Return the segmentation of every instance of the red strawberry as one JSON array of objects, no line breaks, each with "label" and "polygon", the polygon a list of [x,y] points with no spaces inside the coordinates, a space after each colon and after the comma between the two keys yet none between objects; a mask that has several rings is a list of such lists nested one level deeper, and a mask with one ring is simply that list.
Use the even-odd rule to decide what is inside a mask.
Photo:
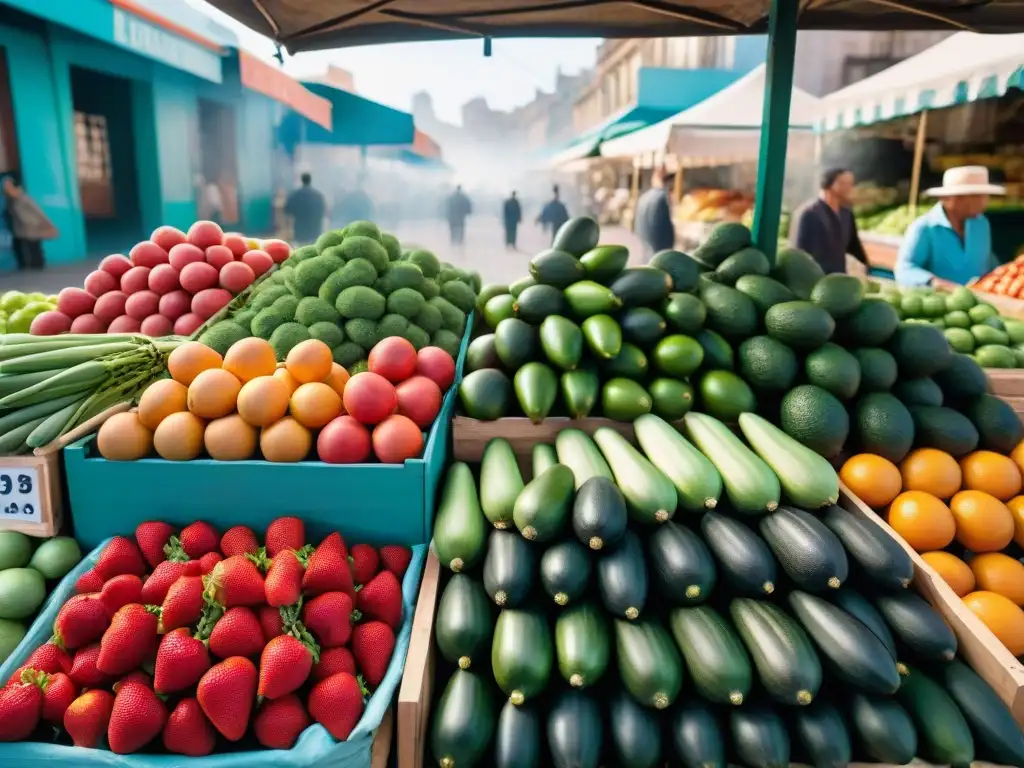
[{"label": "red strawberry", "polygon": [[222,562],[223,558],[219,552],[211,552],[202,556],[198,561],[200,573],[205,575],[211,572],[218,562]]},{"label": "red strawberry", "polygon": [[209,639],[209,650],[216,656],[223,659],[235,656],[244,657],[253,657],[261,652],[266,643],[260,623],[252,609],[240,605],[227,610],[214,626]]},{"label": "red strawberry", "polygon": [[246,732],[256,692],[258,674],[256,668],[250,660],[242,657],[232,657],[215,665],[204,674],[197,687],[197,698],[203,711],[219,733],[232,742],[240,740]]},{"label": "red strawberry", "polygon": [[78,693],[75,685],[68,675],[60,673],[50,675],[46,673],[39,673],[39,684],[43,691],[44,698],[41,716],[44,721],[58,726],[62,724],[65,712],[77,697]]},{"label": "red strawberry", "polygon": [[161,732],[167,719],[167,712],[163,702],[152,689],[139,682],[131,681],[121,686],[114,700],[107,732],[110,751],[119,754],[132,753],[144,747]]},{"label": "red strawberry", "polygon": [[225,532],[220,541],[220,551],[226,558],[235,555],[255,554],[259,548],[258,540],[254,532],[246,526],[239,525],[231,528]]},{"label": "red strawberry", "polygon": [[337,591],[344,592],[355,598],[355,591],[344,542],[338,533],[331,533],[309,557],[302,584],[303,590],[307,595],[315,596],[326,592]]},{"label": "red strawberry", "polygon": [[130,574],[141,576],[147,571],[146,563],[138,547],[134,541],[123,536],[114,536],[100,555],[93,569],[104,581],[119,575]]},{"label": "red strawberry", "polygon": [[174,533],[174,529],[169,523],[158,521],[148,521],[140,524],[135,531],[135,538],[138,546],[148,564],[154,569],[166,559],[165,548],[168,541]]},{"label": "red strawberry", "polygon": [[41,671],[53,674],[58,672],[66,674],[70,672],[72,665],[71,659],[67,652],[52,643],[45,643],[36,649],[25,662],[25,666]]},{"label": "red strawberry", "polygon": [[226,608],[242,605],[247,606],[257,606],[265,603],[264,578],[255,565],[244,556],[232,556],[218,563],[208,577],[216,602]]},{"label": "red strawberry", "polygon": [[97,748],[106,734],[115,697],[110,692],[99,689],[86,691],[73,701],[65,712],[63,722],[64,728],[71,737],[76,747]]},{"label": "red strawberry", "polygon": [[313,719],[325,727],[334,738],[340,741],[346,740],[360,719],[364,708],[364,703],[360,684],[353,675],[343,672],[331,676],[317,683],[310,692],[307,703],[309,712]]},{"label": "red strawberry", "polygon": [[196,698],[186,698],[179,701],[167,720],[162,737],[164,746],[168,751],[190,757],[200,757],[209,755],[214,751],[216,744],[216,731],[204,714]]},{"label": "red strawberry", "polygon": [[266,533],[266,547],[267,555],[272,558],[285,549],[290,549],[296,551],[301,550],[305,544],[305,533],[303,521],[296,517],[282,517],[276,519],[269,524]]},{"label": "red strawberry", "polygon": [[152,677],[144,671],[140,669],[128,673],[115,682],[111,686],[114,693],[118,693],[123,686],[129,683],[138,683],[152,689]]},{"label": "red strawberry", "polygon": [[70,651],[99,639],[109,626],[111,616],[98,595],[89,594],[72,596],[61,608],[54,622],[53,643]]},{"label": "red strawberry", "polygon": [[0,742],[20,741],[26,739],[35,729],[40,719],[43,705],[43,693],[39,686],[33,683],[22,682],[9,685],[0,690]]},{"label": "red strawberry", "polygon": [[188,573],[190,563],[169,560],[159,564],[151,575],[144,582],[140,600],[141,604],[156,605],[161,605],[165,598],[170,587],[179,578],[186,575],[200,575]]},{"label": "red strawberry", "polygon": [[282,635],[271,640],[263,649],[260,659],[260,669],[258,695],[270,699],[274,699],[297,690],[307,680],[314,661],[313,653],[308,646],[291,635]]},{"label": "red strawberry", "polygon": [[376,550],[367,544],[358,544],[352,547],[349,556],[353,577],[356,584],[367,584],[379,570],[380,560]]},{"label": "red strawberry", "polygon": [[268,606],[260,606],[258,616],[264,638],[266,642],[284,633],[283,620],[279,609]]},{"label": "red strawberry", "polygon": [[181,548],[190,559],[197,560],[206,554],[218,550],[220,541],[219,533],[211,524],[204,521],[197,521],[184,528],[179,535]]},{"label": "red strawberry", "polygon": [[355,662],[350,650],[344,647],[324,648],[320,654],[320,658],[311,671],[311,678],[314,682],[322,680],[340,672],[346,672],[354,677],[357,673]]},{"label": "red strawberry", "polygon": [[106,674],[115,676],[124,675],[138,667],[156,651],[158,636],[158,619],[155,614],[140,604],[129,604],[120,609],[114,616],[109,627],[101,639],[99,656],[97,660],[97,669]]},{"label": "red strawberry", "polygon": [[356,626],[353,631],[351,641],[352,652],[358,668],[367,682],[373,686],[378,686],[386,674],[395,646],[395,635],[386,623],[379,621],[370,621]]},{"label": "red strawberry", "polygon": [[266,576],[265,585],[266,602],[272,607],[280,607],[289,606],[297,602],[301,596],[303,575],[305,570],[294,551],[290,550],[283,550],[274,557]]},{"label": "red strawberry", "polygon": [[312,723],[299,697],[294,694],[288,694],[277,699],[264,701],[254,719],[254,731],[258,742],[265,748],[287,750],[292,748],[300,735]]},{"label": "red strawberry", "polygon": [[157,652],[154,671],[154,690],[159,694],[173,693],[192,687],[210,667],[210,658],[205,644],[200,640],[191,636],[187,629],[180,628],[167,633],[161,641]]},{"label": "red strawberry", "polygon": [[160,620],[162,631],[167,632],[180,627],[185,627],[197,624],[202,614],[205,603],[204,598],[204,581],[202,576],[182,576],[169,589],[161,607]]},{"label": "red strawberry", "polygon": [[401,624],[403,608],[402,591],[397,577],[389,571],[385,570],[376,576],[359,591],[356,602],[358,610],[366,617],[381,620],[388,624],[393,630],[397,631]]},{"label": "red strawberry", "polygon": [[119,609],[128,604],[141,602],[143,583],[140,577],[133,574],[124,574],[112,578],[104,584],[100,593],[100,599],[112,617]]},{"label": "red strawberry", "polygon": [[302,615],[302,623],[315,637],[322,648],[341,647],[347,643],[351,634],[351,618],[353,607],[351,598],[343,592],[329,592],[314,598],[304,605]]},{"label": "red strawberry", "polygon": [[92,569],[90,569],[81,575],[77,580],[75,586],[75,590],[76,594],[86,594],[98,592],[101,590],[104,582],[102,577]]},{"label": "red strawberry", "polygon": [[412,559],[412,553],[410,549],[406,547],[398,545],[388,545],[380,548],[379,552],[383,568],[393,573],[400,579],[403,577]]},{"label": "red strawberry", "polygon": [[107,687],[112,678],[98,670],[97,665],[101,647],[100,643],[96,642],[78,649],[74,657],[69,675],[74,683],[82,689]]}]

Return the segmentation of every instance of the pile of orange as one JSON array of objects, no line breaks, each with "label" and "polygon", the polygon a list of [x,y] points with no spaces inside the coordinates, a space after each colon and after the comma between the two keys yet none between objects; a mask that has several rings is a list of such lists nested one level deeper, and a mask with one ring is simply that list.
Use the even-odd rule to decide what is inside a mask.
[{"label": "pile of orange", "polygon": [[1024,652],[1024,563],[1003,551],[1012,546],[1024,549],[1024,441],[1008,456],[982,449],[957,459],[945,452],[925,447],[909,453],[898,466],[877,455],[862,454],[849,458],[840,471],[841,480],[866,504],[884,512],[888,524],[937,572],[975,614],[1017,656]]},{"label": "pile of orange", "polygon": [[234,343],[223,356],[199,342],[188,342],[175,349],[168,358],[169,378],[154,382],[142,393],[137,410],[115,416],[102,425],[97,440],[99,454],[110,460],[136,460],[154,453],[167,460],[186,461],[205,455],[220,461],[240,461],[258,456],[273,462],[297,462],[306,459],[312,449],[315,432],[343,412],[342,395],[350,374],[333,360],[330,348],[319,340],[305,340],[290,351],[284,363],[278,364],[271,344],[259,338],[247,338]]}]

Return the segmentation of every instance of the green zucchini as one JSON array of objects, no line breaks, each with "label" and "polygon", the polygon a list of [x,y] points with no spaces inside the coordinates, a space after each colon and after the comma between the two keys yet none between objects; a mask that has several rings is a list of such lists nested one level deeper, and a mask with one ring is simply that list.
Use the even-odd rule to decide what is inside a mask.
[{"label": "green zucchini", "polygon": [[495,530],[490,533],[483,569],[483,584],[487,594],[499,607],[516,608],[525,600],[533,584],[536,567],[534,552],[530,545],[514,532]]},{"label": "green zucchini", "polygon": [[736,511],[745,514],[761,514],[774,511],[778,506],[781,494],[781,490],[778,478],[767,464],[744,444],[724,423],[708,415],[691,412],[682,417],[688,436],[702,453],[709,459],[721,476],[728,500]]},{"label": "green zucchini", "polygon": [[956,636],[942,617],[926,600],[908,590],[886,594],[880,594],[875,597],[874,603],[897,639],[922,658],[927,660],[949,662],[955,658],[958,646]]},{"label": "green zucchini", "polygon": [[594,476],[579,487],[574,501],[572,515],[572,525],[575,535],[583,545],[594,551],[616,546],[624,534],[628,523],[628,514],[625,499],[612,479],[601,476]]},{"label": "green zucchini", "polygon": [[760,532],[785,572],[801,589],[816,592],[838,589],[848,578],[848,562],[846,553],[836,535],[817,518],[802,510],[783,506],[770,515],[763,517],[759,524]]},{"label": "green zucchini", "polygon": [[455,572],[459,572],[478,563],[483,556],[485,547],[485,518],[479,504],[476,485],[470,467],[462,462],[455,462],[449,468],[434,524],[433,541],[435,553],[441,564]]},{"label": "green zucchini", "polygon": [[750,527],[743,522],[715,512],[706,512],[701,521],[701,526],[704,539],[717,561],[724,579],[737,593],[749,596],[763,596],[774,592],[777,575],[775,558],[768,546]]},{"label": "green zucchini", "polygon": [[443,768],[472,768],[480,764],[490,743],[495,725],[495,716],[492,696],[483,678],[472,672],[458,669],[451,676],[434,711],[431,729],[431,748],[435,761]]},{"label": "green zucchini", "polygon": [[535,612],[508,609],[501,611],[495,626],[491,659],[494,678],[500,688],[514,705],[518,706],[542,693],[546,689],[553,664],[554,649],[547,622],[544,616]]},{"label": "green zucchini", "polygon": [[677,605],[689,605],[704,602],[709,596],[717,579],[714,561],[704,542],[688,528],[672,521],[658,527],[648,540],[648,555],[656,586],[665,598]]},{"label": "green zucchini", "polygon": [[910,557],[895,540],[879,527],[838,506],[830,506],[821,519],[839,539],[854,565],[876,586],[884,590],[905,589],[912,583],[914,575],[913,563]]},{"label": "green zucchini", "polygon": [[597,562],[597,580],[602,601],[607,611],[615,617],[623,617],[629,620],[634,620],[638,618],[647,600],[648,584],[648,577],[645,557],[640,540],[632,531],[627,531],[619,545],[613,552],[603,555]]},{"label": "green zucchini", "polygon": [[494,756],[495,768],[537,768],[541,765],[542,737],[541,718],[536,708],[530,707],[517,707],[508,700],[503,707],[498,717],[494,740]]},{"label": "green zucchini", "polygon": [[831,704],[820,701],[793,711],[793,728],[795,739],[804,758],[804,762],[814,768],[845,768],[852,761],[852,748],[848,731],[842,714]]},{"label": "green zucchini", "polygon": [[912,761],[917,754],[918,738],[916,728],[909,714],[894,698],[854,693],[849,702],[849,724],[859,750],[874,762],[891,765],[904,765]]},{"label": "green zucchini", "polygon": [[591,696],[574,689],[568,689],[558,695],[547,716],[547,734],[549,751],[555,768],[598,768],[601,754],[603,727],[600,709]]},{"label": "green zucchini", "polygon": [[532,454],[532,476],[537,477],[544,473],[546,470],[558,463],[557,456],[553,445],[542,443],[538,443],[533,447]]},{"label": "green zucchini", "polygon": [[618,432],[610,427],[600,427],[595,431],[594,439],[612,470],[615,481],[626,500],[629,512],[636,521],[647,524],[663,523],[672,518],[678,505],[677,491],[671,481]]},{"label": "green zucchini", "polygon": [[820,689],[822,679],[821,664],[812,644],[799,624],[774,604],[737,597],[730,602],[730,615],[757,671],[758,677],[766,691],[774,699],[787,705],[808,705]]},{"label": "green zucchini", "polygon": [[788,598],[790,608],[817,646],[820,656],[829,661],[835,678],[865,692],[892,695],[900,686],[900,675],[895,661],[885,646],[869,628],[841,609],[818,597],[799,591],[792,591]]},{"label": "green zucchini", "polygon": [[955,768],[967,768],[975,759],[974,741],[969,725],[954,701],[942,686],[916,668],[912,668],[904,678],[896,694],[897,701],[904,706],[916,725],[921,756],[937,765],[949,765]]},{"label": "green zucchini", "polygon": [[899,662],[896,644],[885,620],[873,605],[862,595],[849,587],[844,587],[831,595],[835,604],[870,629],[886,648],[890,655],[897,663],[897,668],[903,673],[902,666]]},{"label": "green zucchini", "polygon": [[644,414],[634,421],[635,436],[640,447],[654,466],[663,472],[676,487],[679,505],[687,511],[700,512],[715,508],[722,493],[722,479],[714,465],[670,424],[661,418],[652,414]]},{"label": "green zucchini", "polygon": [[686,697],[673,712],[670,721],[671,740],[680,763],[685,768],[727,768],[726,756],[725,740],[721,724],[709,704],[699,697]]},{"label": "green zucchini", "polygon": [[655,620],[633,622],[617,619],[615,623],[616,641],[616,653],[620,675],[627,690],[640,704],[657,709],[664,709],[671,705],[681,690],[683,679],[682,660],[668,632]]},{"label": "green zucchini", "polygon": [[593,603],[585,602],[568,609],[560,614],[555,624],[555,644],[558,667],[563,678],[572,686],[578,688],[594,685],[604,673],[608,664],[611,644],[609,630],[603,614]]},{"label": "green zucchini", "polygon": [[729,721],[732,745],[740,764],[752,768],[789,768],[790,758],[790,745],[788,733],[782,718],[774,711],[762,705],[750,705],[730,710]]},{"label": "green zucchini", "polygon": [[454,574],[446,585],[439,601],[434,627],[438,649],[446,660],[464,669],[469,669],[473,661],[482,659],[490,640],[494,619],[489,599],[481,582],[465,574]]},{"label": "green zucchini", "polygon": [[541,584],[547,594],[551,596],[555,603],[560,606],[576,602],[584,593],[588,585],[592,570],[591,560],[586,549],[575,540],[567,539],[549,546],[541,556],[539,571]]},{"label": "green zucchini", "polygon": [[514,452],[509,442],[502,438],[494,438],[488,442],[484,449],[480,467],[480,504],[485,516],[496,529],[504,530],[512,526],[513,510],[517,498],[524,488],[524,484]]},{"label": "green zucchini", "polygon": [[839,477],[828,460],[796,440],[765,419],[753,413],[741,413],[738,418],[739,427],[752,449],[774,471],[787,498],[795,505],[809,509],[815,509],[835,504],[839,497]]},{"label": "green zucchini", "polygon": [[609,703],[609,719],[608,723],[613,751],[617,759],[615,764],[624,768],[655,768],[662,764],[661,724],[657,712],[649,708],[641,706],[624,690],[619,687],[611,696]]},{"label": "green zucchini", "polygon": [[568,467],[573,471],[576,490],[580,489],[586,481],[594,477],[603,477],[611,481],[614,477],[611,470],[600,451],[589,435],[581,430],[575,429],[562,429],[556,437],[555,446],[559,463]]},{"label": "green zucchini", "polygon": [[679,608],[672,610],[669,620],[670,626],[691,678],[698,693],[712,702],[737,706],[743,703],[752,686],[752,671],[749,656],[730,624],[716,611],[708,605],[688,608]]},{"label": "green zucchini", "polygon": [[524,538],[533,541],[550,541],[559,535],[568,521],[574,493],[574,480],[572,470],[565,466],[556,464],[527,484],[515,501],[513,515],[514,522]]},{"label": "green zucchini", "polygon": [[986,682],[969,667],[955,659],[943,669],[942,683],[970,726],[975,740],[976,753],[979,759],[998,764],[1024,766],[1024,736],[1012,713]]}]

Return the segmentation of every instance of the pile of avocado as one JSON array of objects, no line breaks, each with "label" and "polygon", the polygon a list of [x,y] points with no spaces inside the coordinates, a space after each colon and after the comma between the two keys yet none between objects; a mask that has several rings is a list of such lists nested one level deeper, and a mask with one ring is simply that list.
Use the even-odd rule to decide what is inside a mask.
[{"label": "pile of avocado", "polygon": [[254,336],[268,340],[281,361],[296,344],[314,337],[330,345],[336,363],[354,369],[378,341],[396,335],[407,339],[418,349],[433,344],[457,358],[469,313],[473,311],[481,285],[480,276],[439,261],[433,253],[420,249],[403,251],[398,239],[365,220],[322,234],[313,245],[297,248],[278,270],[257,285],[241,306],[203,332],[199,340],[223,354],[238,339]]}]

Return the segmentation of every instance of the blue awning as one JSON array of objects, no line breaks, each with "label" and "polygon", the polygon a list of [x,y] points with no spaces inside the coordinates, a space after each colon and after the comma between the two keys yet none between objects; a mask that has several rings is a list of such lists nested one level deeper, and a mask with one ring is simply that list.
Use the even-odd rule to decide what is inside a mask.
[{"label": "blue awning", "polygon": [[279,131],[281,142],[287,147],[293,147],[298,143],[330,144],[337,146],[349,146],[410,145],[414,142],[415,129],[412,115],[375,102],[350,92],[317,82],[303,82],[304,86],[314,93],[328,99],[332,105],[333,129],[328,130],[289,110],[282,121]]}]

